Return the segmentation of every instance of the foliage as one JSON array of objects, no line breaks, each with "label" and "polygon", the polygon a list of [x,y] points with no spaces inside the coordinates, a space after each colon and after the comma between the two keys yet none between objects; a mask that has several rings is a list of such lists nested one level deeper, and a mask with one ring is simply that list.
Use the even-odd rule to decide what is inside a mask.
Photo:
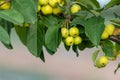
[{"label": "foliage", "polygon": [[[95,65],[99,52],[102,52],[102,55],[106,56],[109,60],[116,60],[118,55],[120,54],[120,41],[119,37],[120,27],[120,16],[118,12],[116,11],[111,14],[115,17],[114,18],[109,20],[104,14],[108,15],[104,12],[107,12],[115,6],[120,6],[120,1],[118,0],[112,0],[107,4],[103,7],[100,7],[99,3],[95,0],[57,0],[59,1],[53,4],[47,2],[45,3],[41,3],[40,0],[0,0],[0,1],[5,2],[0,4],[0,40],[8,49],[12,49],[11,39],[10,37],[12,28],[15,28],[16,32],[16,33],[21,41],[28,49],[34,56],[38,57],[43,61],[45,62],[45,58],[44,54],[43,47],[46,48],[47,52],[52,55],[55,54],[61,42],[63,42],[66,50],[69,51],[71,46],[74,52],[75,52],[78,57],[79,55],[79,50],[82,51],[86,49],[87,48],[92,48],[94,47],[99,48],[94,52],[92,57],[94,64]],[[116,29],[115,29],[113,34],[108,36],[107,39],[101,39],[102,34],[104,31],[106,26],[106,22],[108,24],[112,24],[114,25]],[[67,35],[75,39],[75,37],[79,37],[78,43],[74,44],[73,40],[71,45],[71,41],[66,39]],[[77,31],[70,32],[70,28],[73,28],[71,27],[75,27],[78,29],[78,33],[73,33]],[[76,11],[72,11],[71,6],[75,4],[79,5],[80,6],[75,6]],[[61,32],[61,28],[65,28],[69,31],[64,33]],[[10,5],[5,5],[6,3],[10,3]],[[52,9],[53,13],[50,13]],[[72,33],[74,36],[70,35]],[[76,13],[71,13],[71,12],[75,12]],[[49,5],[49,7],[47,6],[45,5]],[[65,37],[63,37],[63,33]]]}]

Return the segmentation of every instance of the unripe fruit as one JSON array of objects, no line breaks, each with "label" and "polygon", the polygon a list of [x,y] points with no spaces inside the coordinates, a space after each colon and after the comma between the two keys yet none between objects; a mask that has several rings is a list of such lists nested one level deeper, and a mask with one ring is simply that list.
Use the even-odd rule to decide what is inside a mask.
[{"label": "unripe fruit", "polygon": [[79,35],[79,29],[76,27],[71,27],[69,30],[69,32],[70,36],[74,37]]},{"label": "unripe fruit", "polygon": [[100,64],[106,66],[108,63],[109,62],[107,57],[105,56],[103,56],[99,58],[100,62]]},{"label": "unripe fruit", "polygon": [[106,24],[105,31],[108,31],[106,32],[110,35],[112,35],[115,29],[115,26],[111,24],[108,24],[107,26]]},{"label": "unripe fruit", "polygon": [[39,0],[39,4],[42,5],[47,5],[49,1],[47,0]]},{"label": "unripe fruit", "polygon": [[56,7],[56,3],[60,3],[60,0],[49,0],[49,2],[50,6],[55,7]]},{"label": "unripe fruit", "polygon": [[68,36],[67,38],[66,36],[65,43],[67,46],[72,46],[74,43],[74,38],[70,36]]},{"label": "unripe fruit", "polygon": [[104,31],[101,36],[101,39],[107,39],[109,36],[109,34],[105,31]]},{"label": "unripe fruit", "polygon": [[43,6],[42,5],[41,10],[44,15],[46,15],[52,14],[52,7],[49,5],[45,5],[47,6]]},{"label": "unripe fruit", "polygon": [[[1,9],[5,10],[10,9],[11,5],[10,2],[8,2],[0,6],[0,10]],[[0,4],[4,3],[6,1],[1,1]]]},{"label": "unripe fruit", "polygon": [[74,44],[77,45],[81,43],[82,42],[82,38],[79,36],[78,36],[74,38]]},{"label": "unripe fruit", "polygon": [[96,62],[96,67],[101,68],[106,66],[109,62],[107,57],[105,56],[103,56],[99,58]]},{"label": "unripe fruit", "polygon": [[41,9],[41,6],[39,4],[38,7],[38,11],[37,11],[38,13]]},{"label": "unripe fruit", "polygon": [[30,24],[25,22],[24,24],[23,22],[23,27],[29,27],[30,25]]},{"label": "unripe fruit", "polygon": [[68,37],[69,33],[68,29],[66,28],[61,28],[61,33],[63,38],[64,38]]},{"label": "unripe fruit", "polygon": [[55,7],[57,8],[53,8],[53,14],[56,15],[60,14],[62,11],[59,7]]},{"label": "unripe fruit", "polygon": [[71,7],[71,13],[73,14],[78,12],[82,10],[81,9],[80,5],[76,4],[73,4]]},{"label": "unripe fruit", "polygon": [[103,67],[100,63],[100,62],[99,58],[97,61],[96,59],[96,65],[94,65],[98,68],[102,68]]}]

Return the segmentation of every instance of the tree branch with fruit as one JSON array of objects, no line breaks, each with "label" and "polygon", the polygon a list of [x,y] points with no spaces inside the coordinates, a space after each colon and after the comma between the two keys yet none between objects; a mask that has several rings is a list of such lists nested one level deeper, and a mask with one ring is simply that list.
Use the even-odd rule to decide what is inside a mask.
[{"label": "tree branch with fruit", "polygon": [[[59,47],[63,42],[63,45],[68,52],[71,48],[75,53],[78,58],[80,51],[84,51],[86,48],[90,48],[90,49],[95,47],[97,50],[94,51],[92,55],[92,59],[95,67],[99,68],[103,68],[107,66],[109,62],[115,60],[120,57],[120,16],[118,11],[117,13],[115,9],[119,10],[120,4],[120,0],[112,0],[107,4],[104,6],[102,8],[97,0],[1,0],[0,3],[0,40],[6,48],[10,49],[14,49],[13,48],[11,41],[11,30],[14,29],[20,40],[27,48],[33,56],[39,57],[43,62],[45,62],[45,58],[43,48],[45,48],[48,53],[48,54],[53,55],[56,53],[59,48]],[[116,72],[118,70],[119,66],[118,64],[118,68],[114,71]],[[112,15],[113,16],[109,16],[108,14]],[[109,10],[114,10],[112,11]]]}]

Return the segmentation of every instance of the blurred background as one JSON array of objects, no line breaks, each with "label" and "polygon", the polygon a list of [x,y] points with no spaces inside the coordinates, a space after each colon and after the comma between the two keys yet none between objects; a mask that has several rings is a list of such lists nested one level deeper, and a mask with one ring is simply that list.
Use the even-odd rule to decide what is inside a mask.
[{"label": "blurred background", "polygon": [[[39,58],[37,58],[30,54],[26,47],[20,42],[13,28],[12,32],[12,36],[11,34],[12,41],[11,39],[14,48],[13,50],[9,50],[4,47],[2,43],[0,43],[0,80],[97,80],[118,80],[120,79],[119,74],[120,74],[120,70],[119,69],[116,75],[114,75],[114,70],[116,69],[118,61],[120,60],[115,61],[111,61],[105,68],[101,69],[96,68],[92,62],[91,56],[94,51],[97,48],[91,49],[86,49],[85,51],[79,52],[80,56],[78,57],[77,58],[75,54],[71,49],[68,53],[64,48],[62,43],[56,54],[52,56],[47,53],[45,49],[44,49],[46,61],[44,64]],[[106,17],[112,18],[111,13],[112,15],[112,12],[116,11],[120,12],[120,6],[118,7],[114,7],[110,12]],[[109,1],[111,0],[97,0],[101,3],[101,7]],[[103,15],[103,17],[105,13],[106,14],[105,12]]]}]

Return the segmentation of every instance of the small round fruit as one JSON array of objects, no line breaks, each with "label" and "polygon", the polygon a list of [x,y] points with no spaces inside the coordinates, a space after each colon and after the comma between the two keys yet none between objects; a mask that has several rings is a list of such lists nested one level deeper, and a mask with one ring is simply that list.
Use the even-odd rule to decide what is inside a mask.
[{"label": "small round fruit", "polygon": [[77,45],[81,43],[82,42],[82,38],[79,36],[78,36],[74,38],[74,44]]},{"label": "small round fruit", "polygon": [[115,26],[112,24],[108,24],[107,26],[106,24],[105,31],[108,31],[106,32],[110,35],[112,35],[115,29]]},{"label": "small round fruit", "polygon": [[75,37],[79,35],[79,29],[76,27],[71,27],[69,30],[69,32],[70,36]]},{"label": "small round fruit", "polygon": [[41,10],[44,15],[46,15],[52,14],[53,9],[52,8],[50,5],[45,5],[47,6],[43,6],[42,5]]},{"label": "small round fruit", "polygon": [[68,36],[67,38],[66,36],[65,43],[67,46],[72,46],[74,43],[74,38],[70,36]]},{"label": "small round fruit", "polygon": [[103,67],[106,66],[109,62],[107,57],[105,56],[103,56],[99,58],[100,63]]},{"label": "small round fruit", "polygon": [[105,67],[109,62],[107,57],[105,56],[100,57],[97,61],[96,59],[96,67],[101,68]]},{"label": "small round fruit", "polygon": [[57,8],[53,8],[53,14],[56,15],[60,14],[62,11],[59,7],[55,7]]},{"label": "small round fruit", "polygon": [[81,6],[77,4],[73,4],[71,7],[71,13],[73,14],[78,12],[81,11]]},{"label": "small round fruit", "polygon": [[39,4],[38,7],[38,11],[37,11],[38,13],[41,9],[41,6]]},{"label": "small round fruit", "polygon": [[103,67],[100,63],[100,62],[99,58],[97,61],[96,59],[96,64],[94,65],[98,68],[102,68]]},{"label": "small round fruit", "polygon": [[68,37],[69,33],[68,29],[66,28],[61,28],[61,33],[63,38],[64,38]]},{"label": "small round fruit", "polygon": [[[8,2],[0,6],[0,10],[1,9],[5,10],[10,9],[11,5],[10,2]],[[0,4],[4,3],[6,1],[1,1]]]},{"label": "small round fruit", "polygon": [[47,0],[39,0],[39,4],[42,5],[47,5],[49,1]]},{"label": "small round fruit", "polygon": [[101,36],[101,39],[107,39],[109,36],[109,34],[105,31],[104,31]]},{"label": "small round fruit", "polygon": [[49,2],[50,6],[55,7],[56,7],[56,3],[60,3],[60,0],[49,0]]},{"label": "small round fruit", "polygon": [[25,22],[24,24],[23,22],[23,27],[29,27],[30,25],[30,24]]}]

